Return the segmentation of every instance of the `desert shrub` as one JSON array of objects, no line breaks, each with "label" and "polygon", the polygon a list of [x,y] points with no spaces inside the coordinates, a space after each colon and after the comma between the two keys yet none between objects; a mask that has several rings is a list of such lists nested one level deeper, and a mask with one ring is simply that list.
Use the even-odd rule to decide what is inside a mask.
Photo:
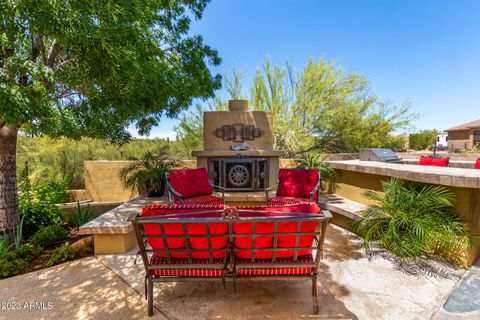
[{"label": "desert shrub", "polygon": [[2,258],[0,258],[0,279],[10,277],[18,274],[28,266],[28,262],[24,259],[20,259],[15,253],[16,252],[9,252]]},{"label": "desert shrub", "polygon": [[71,260],[76,257],[76,251],[69,245],[62,245],[62,246],[55,248],[52,252],[52,254],[47,263],[47,266],[52,266],[66,261]]},{"label": "desert shrub", "polygon": [[21,246],[16,250],[15,249],[15,254],[17,258],[22,259],[29,262],[42,253],[43,249],[42,247],[29,243],[28,243]]},{"label": "desert shrub", "polygon": [[68,193],[66,184],[63,181],[49,180],[48,181],[37,183],[33,188],[33,192],[34,196],[39,203],[46,204],[54,204],[68,202],[70,198]]},{"label": "desert shrub", "polygon": [[93,216],[95,212],[95,208],[88,205],[86,209],[82,209],[79,202],[77,202],[77,207],[75,212],[69,217],[68,218],[70,224],[78,228],[79,227],[85,224],[91,220],[92,220]]},{"label": "desert shrub", "polygon": [[62,217],[61,213],[59,209],[53,205],[39,203],[31,200],[25,197],[19,197],[19,207],[20,215],[23,220],[23,236],[26,240],[33,235],[37,231],[41,228],[62,223]]},{"label": "desert shrub", "polygon": [[54,242],[58,241],[66,237],[68,234],[67,230],[63,227],[59,225],[52,225],[39,229],[30,239],[30,243],[38,245],[42,247],[46,247]]}]

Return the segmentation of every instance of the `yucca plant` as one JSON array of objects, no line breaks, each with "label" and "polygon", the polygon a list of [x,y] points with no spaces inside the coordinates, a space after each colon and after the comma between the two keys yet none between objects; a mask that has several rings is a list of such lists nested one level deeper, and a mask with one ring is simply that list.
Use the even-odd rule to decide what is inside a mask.
[{"label": "yucca plant", "polygon": [[161,148],[157,154],[153,154],[152,152],[145,152],[141,158],[135,160],[120,171],[120,177],[126,189],[137,190],[143,183],[147,189],[147,193],[149,197],[163,196],[165,189],[165,176],[168,171],[176,167],[180,164],[175,160],[172,160],[167,152],[166,148]]},{"label": "yucca plant", "polygon": [[320,171],[322,185],[321,186],[322,190],[326,190],[331,193],[336,192],[337,188],[337,182],[338,174],[334,169],[329,166],[324,164],[320,164],[322,156],[322,154],[316,153],[307,153],[302,155],[300,162],[299,167],[303,169],[318,170]]},{"label": "yucca plant", "polygon": [[421,187],[413,185],[406,186],[404,181],[394,178],[383,183],[383,193],[368,191],[363,194],[376,203],[368,207],[361,220],[357,221],[352,224],[353,229],[364,238],[364,246],[368,251],[371,242],[375,242],[381,247],[389,251],[401,260],[405,261],[420,257],[426,257],[434,255],[442,257],[448,256],[449,253],[470,248],[473,237],[471,231],[459,217],[453,214],[453,194],[446,188],[442,186],[425,186]]}]

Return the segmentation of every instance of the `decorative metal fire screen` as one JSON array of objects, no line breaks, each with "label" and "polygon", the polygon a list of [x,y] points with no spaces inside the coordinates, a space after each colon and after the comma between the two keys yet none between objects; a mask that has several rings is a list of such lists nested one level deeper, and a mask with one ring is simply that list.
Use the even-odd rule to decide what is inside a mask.
[{"label": "decorative metal fire screen", "polygon": [[263,190],[268,187],[268,158],[250,157],[225,157],[223,158],[210,158],[208,162],[208,168],[210,181],[214,184],[223,187],[228,191],[248,191]]}]

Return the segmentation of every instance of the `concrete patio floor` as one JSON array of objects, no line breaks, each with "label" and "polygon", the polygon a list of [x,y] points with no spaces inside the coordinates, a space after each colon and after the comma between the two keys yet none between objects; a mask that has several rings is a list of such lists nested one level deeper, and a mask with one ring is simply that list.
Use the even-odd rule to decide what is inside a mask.
[{"label": "concrete patio floor", "polygon": [[[368,258],[363,250],[361,240],[356,236],[336,226],[330,226],[327,235],[325,258],[321,265],[319,284],[320,315],[312,315],[311,286],[309,281],[238,281],[236,294],[230,281],[224,291],[221,281],[211,282],[156,284],[154,288],[155,296],[154,319],[294,319],[303,318],[326,319],[429,319],[440,316],[443,303],[460,280],[434,277],[408,275],[388,260],[381,257]],[[143,284],[144,276],[143,266],[140,257],[135,265],[135,249],[124,255],[102,255],[75,261],[44,270],[0,281],[0,301],[19,301],[22,306],[22,310],[0,310],[0,319],[49,319],[53,318],[94,319],[133,319],[146,317],[146,302],[143,296],[144,290]],[[23,309],[24,302],[52,302],[50,310]],[[461,276],[462,270],[451,271]]]}]

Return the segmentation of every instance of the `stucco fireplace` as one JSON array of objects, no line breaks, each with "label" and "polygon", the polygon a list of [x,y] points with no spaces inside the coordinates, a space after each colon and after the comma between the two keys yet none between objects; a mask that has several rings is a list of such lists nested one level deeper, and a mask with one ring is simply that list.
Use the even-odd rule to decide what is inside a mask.
[{"label": "stucco fireplace", "polygon": [[265,189],[275,184],[279,167],[279,157],[285,155],[283,151],[273,150],[272,120],[272,113],[259,111],[248,111],[248,100],[229,100],[229,111],[221,112],[204,112],[204,150],[192,152],[193,156],[197,157],[197,166],[207,168],[211,182],[225,188],[229,191],[256,191]]}]

